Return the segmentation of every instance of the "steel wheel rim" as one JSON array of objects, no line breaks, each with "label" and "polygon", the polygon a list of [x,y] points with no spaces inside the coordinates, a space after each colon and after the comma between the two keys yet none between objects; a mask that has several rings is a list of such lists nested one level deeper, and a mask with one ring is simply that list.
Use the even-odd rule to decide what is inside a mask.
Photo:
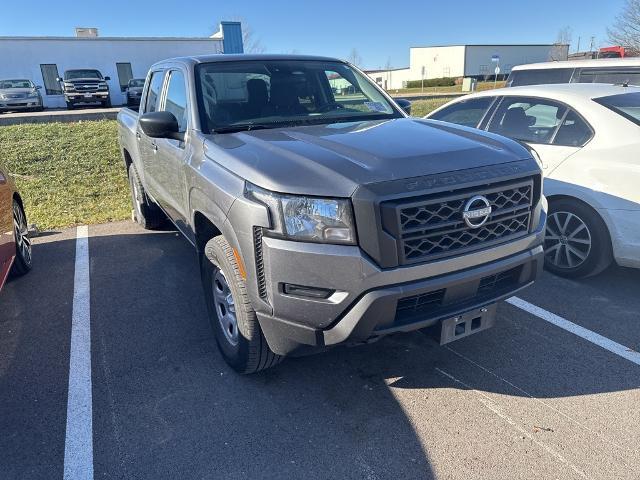
[{"label": "steel wheel rim", "polygon": [[239,334],[234,300],[224,273],[221,269],[215,269],[213,276],[212,287],[214,303],[218,321],[227,340],[230,344],[236,346],[238,343],[238,338]]},{"label": "steel wheel rim", "polygon": [[563,211],[559,211],[550,214],[546,225],[545,248],[545,256],[550,263],[556,267],[562,269],[572,269],[580,267],[586,260],[591,252],[592,244],[592,238],[590,230],[584,221],[575,213]]},{"label": "steel wheel rim", "polygon": [[31,240],[28,235],[28,227],[26,217],[22,209],[19,205],[14,203],[13,210],[14,228],[16,248],[25,263],[29,265],[31,264],[32,254],[32,247]]}]

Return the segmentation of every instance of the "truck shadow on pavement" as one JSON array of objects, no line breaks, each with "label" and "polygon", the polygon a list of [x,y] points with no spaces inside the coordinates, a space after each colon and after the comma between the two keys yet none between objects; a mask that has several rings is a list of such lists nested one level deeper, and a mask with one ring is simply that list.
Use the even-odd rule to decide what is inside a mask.
[{"label": "truck shadow on pavement", "polygon": [[[501,307],[497,328],[441,348],[419,333],[398,335],[370,345],[354,348],[340,347],[316,356],[289,359],[272,370],[244,378],[233,373],[218,354],[201,292],[197,259],[190,245],[174,232],[141,233],[138,229],[127,227],[127,235],[92,230],[90,241],[94,456],[96,477],[113,478],[435,478],[427,449],[430,439],[419,432],[439,411],[415,412],[397,393],[408,390],[437,389],[473,389],[515,396],[562,397],[619,391],[638,387],[637,371],[624,360],[609,356],[601,363],[602,352],[585,346],[587,356],[564,352],[567,339],[510,306]],[[23,425],[50,413],[42,409],[52,408],[56,435],[49,445],[34,446],[33,431],[11,421],[1,427],[13,444],[0,440],[0,448],[21,458],[18,448],[29,448],[37,458],[52,458],[63,450],[71,302],[73,289],[74,238],[56,241],[51,237],[34,247],[35,269],[28,277],[9,283],[0,295],[3,306],[0,328],[7,322],[30,324],[29,333],[14,339],[11,355],[0,377],[2,404],[18,409],[25,386],[40,377],[33,364],[21,361],[24,354],[38,355],[31,342],[44,344],[43,352],[57,352],[42,360],[55,362],[43,388],[55,386],[47,405],[39,404],[23,410]],[[46,337],[52,322],[60,323],[57,336]],[[517,378],[519,389],[504,380]]]}]

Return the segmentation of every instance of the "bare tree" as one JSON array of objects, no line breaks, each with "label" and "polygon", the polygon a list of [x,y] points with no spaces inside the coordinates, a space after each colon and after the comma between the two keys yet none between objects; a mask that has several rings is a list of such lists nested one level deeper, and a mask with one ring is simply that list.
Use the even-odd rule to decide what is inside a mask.
[{"label": "bare tree", "polygon": [[353,48],[350,53],[347,59],[350,63],[354,65],[359,66],[362,64],[362,58],[358,52],[356,48]]},{"label": "bare tree", "polygon": [[622,12],[617,16],[614,25],[607,29],[609,40],[613,44],[631,48],[632,50],[640,51],[640,0],[627,0]]},{"label": "bare tree", "polygon": [[571,45],[572,41],[572,30],[570,26],[565,26],[559,30],[556,39],[555,44],[560,45]]},{"label": "bare tree", "polygon": [[551,50],[549,54],[549,60],[553,61],[557,61],[566,60],[568,55],[569,47],[572,41],[572,30],[569,26],[565,26],[559,30],[555,41]]},{"label": "bare tree", "polygon": [[256,37],[254,31],[248,23],[242,22],[242,31],[244,51],[246,53],[251,53],[260,54],[266,52],[266,47],[262,44],[260,39]]}]

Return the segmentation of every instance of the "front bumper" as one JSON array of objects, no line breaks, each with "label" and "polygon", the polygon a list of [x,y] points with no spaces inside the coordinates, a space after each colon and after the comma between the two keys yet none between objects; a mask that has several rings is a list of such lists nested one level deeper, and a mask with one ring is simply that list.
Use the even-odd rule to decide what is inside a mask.
[{"label": "front bumper", "polygon": [[109,91],[93,91],[90,92],[64,93],[66,103],[85,103],[102,102],[109,99]]},{"label": "front bumper", "polygon": [[[416,330],[434,325],[443,320],[499,301],[532,284],[540,273],[543,265],[543,226],[547,216],[543,212],[539,228],[532,234],[516,241],[479,252],[421,265],[384,270],[380,269],[364,255],[358,247],[352,247],[298,243],[268,238],[263,239],[263,255],[268,296],[267,300],[272,306],[272,310],[256,309],[260,325],[271,348],[276,353],[285,355],[342,343],[358,343],[396,332]],[[286,283],[329,289],[335,292],[326,299],[314,299],[285,294],[283,287]],[[416,309],[408,308],[414,302]]]},{"label": "front bumper", "polygon": [[6,100],[0,99],[0,111],[10,111],[27,110],[42,107],[42,100],[39,98],[23,98],[19,99],[8,99]]}]

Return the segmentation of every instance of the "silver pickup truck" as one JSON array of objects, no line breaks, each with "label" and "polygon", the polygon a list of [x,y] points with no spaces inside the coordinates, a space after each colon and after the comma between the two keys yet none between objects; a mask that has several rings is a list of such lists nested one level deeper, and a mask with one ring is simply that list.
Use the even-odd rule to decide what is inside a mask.
[{"label": "silver pickup truck", "polygon": [[156,229],[168,218],[195,248],[199,257],[206,304],[220,351],[231,367],[244,374],[274,366],[285,356],[317,351],[334,345],[365,343],[393,333],[422,329],[435,335],[442,344],[485,330],[494,323],[496,302],[533,283],[542,268],[546,203],[541,190],[541,169],[535,154],[518,143],[493,134],[440,122],[413,118],[357,68],[345,62],[329,58],[282,55],[219,55],[170,59],[154,65],[147,76],[139,113],[124,108],[118,116],[121,150],[130,181],[135,219],[143,228]]}]

